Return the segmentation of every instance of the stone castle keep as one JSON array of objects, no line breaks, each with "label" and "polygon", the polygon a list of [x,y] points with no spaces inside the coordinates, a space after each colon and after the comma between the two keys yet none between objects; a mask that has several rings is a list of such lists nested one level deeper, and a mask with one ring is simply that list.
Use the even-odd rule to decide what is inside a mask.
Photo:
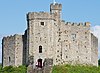
[{"label": "stone castle keep", "polygon": [[66,22],[63,20],[61,18],[62,5],[57,3],[52,3],[50,6],[50,13],[48,12],[29,12],[27,15],[27,28],[25,31],[24,35],[20,35],[16,34],[12,36],[3,37],[2,42],[2,61],[3,67],[11,65],[13,66],[26,65],[31,65],[35,68],[36,67],[42,68],[44,66],[63,64],[86,64],[91,65],[98,66],[98,39],[91,33],[90,28],[90,23],[88,22],[82,23],[78,23]]}]

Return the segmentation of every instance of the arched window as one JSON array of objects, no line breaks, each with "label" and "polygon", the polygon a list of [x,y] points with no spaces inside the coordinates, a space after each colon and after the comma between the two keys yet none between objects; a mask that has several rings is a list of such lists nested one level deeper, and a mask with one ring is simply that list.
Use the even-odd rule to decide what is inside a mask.
[{"label": "arched window", "polygon": [[39,46],[39,53],[42,53],[42,46]]}]

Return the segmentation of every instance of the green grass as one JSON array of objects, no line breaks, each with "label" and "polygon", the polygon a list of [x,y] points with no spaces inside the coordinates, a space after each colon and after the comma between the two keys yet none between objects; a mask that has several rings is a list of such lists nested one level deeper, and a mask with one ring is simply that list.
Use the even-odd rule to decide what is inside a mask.
[{"label": "green grass", "polygon": [[0,73],[26,73],[27,71],[26,72],[27,68],[26,66],[21,66],[17,67],[9,66],[2,68],[2,66],[0,66]]},{"label": "green grass", "polygon": [[56,65],[58,66],[53,66],[53,68],[52,73],[100,73],[100,67],[90,66],[85,66],[79,65],[75,66],[69,65]]}]

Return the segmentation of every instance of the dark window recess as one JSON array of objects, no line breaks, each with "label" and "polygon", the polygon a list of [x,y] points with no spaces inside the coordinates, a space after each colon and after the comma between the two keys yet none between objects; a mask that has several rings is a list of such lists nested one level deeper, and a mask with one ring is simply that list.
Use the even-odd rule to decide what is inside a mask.
[{"label": "dark window recess", "polygon": [[59,52],[59,50],[56,51]]},{"label": "dark window recess", "polygon": [[11,62],[11,58],[9,56],[9,64]]},{"label": "dark window recess", "polygon": [[42,46],[39,46],[39,53],[42,53]]},{"label": "dark window recess", "polygon": [[65,57],[68,58],[68,56]]},{"label": "dark window recess", "polygon": [[38,67],[41,68],[42,68],[42,59],[38,59]]},{"label": "dark window recess", "polygon": [[42,23],[40,24],[44,26],[44,22],[40,22]]}]

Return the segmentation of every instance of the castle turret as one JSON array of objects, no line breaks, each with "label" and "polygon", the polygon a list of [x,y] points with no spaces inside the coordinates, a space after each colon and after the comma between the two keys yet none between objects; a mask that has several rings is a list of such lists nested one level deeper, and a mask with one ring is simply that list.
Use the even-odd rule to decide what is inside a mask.
[{"label": "castle turret", "polygon": [[55,14],[55,16],[56,20],[60,20],[61,13],[62,9],[62,4],[54,3],[53,2],[50,6],[50,13]]}]

